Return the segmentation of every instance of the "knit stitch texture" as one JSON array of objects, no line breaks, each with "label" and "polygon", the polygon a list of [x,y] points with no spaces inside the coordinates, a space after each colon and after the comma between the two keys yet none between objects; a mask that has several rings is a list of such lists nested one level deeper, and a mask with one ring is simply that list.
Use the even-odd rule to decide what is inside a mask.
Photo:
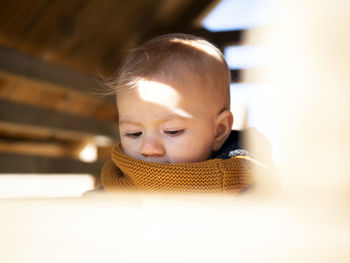
[{"label": "knit stitch texture", "polygon": [[132,190],[156,192],[198,192],[203,193],[238,192],[252,184],[252,168],[253,162],[248,156],[237,156],[227,159],[211,159],[203,162],[183,163],[154,163],[135,159],[125,154],[119,143],[113,147],[111,155],[112,159],[106,162],[102,170],[102,183],[106,192],[111,192],[119,190]]}]

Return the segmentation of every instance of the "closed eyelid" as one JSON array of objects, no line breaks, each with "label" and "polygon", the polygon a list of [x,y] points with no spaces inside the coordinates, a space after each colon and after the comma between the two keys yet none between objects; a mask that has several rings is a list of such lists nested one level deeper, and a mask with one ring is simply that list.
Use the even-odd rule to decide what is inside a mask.
[{"label": "closed eyelid", "polygon": [[183,128],[166,128],[168,129],[163,129],[163,132],[173,132],[182,130],[186,130]]},{"label": "closed eyelid", "polygon": [[170,130],[165,130],[162,132],[169,136],[176,137],[174,136],[178,136],[184,133],[185,131],[185,129],[168,129]]},{"label": "closed eyelid", "polygon": [[142,136],[143,132],[139,131],[134,131],[136,132],[125,132],[123,135],[123,136],[133,138],[137,138],[141,136]]}]

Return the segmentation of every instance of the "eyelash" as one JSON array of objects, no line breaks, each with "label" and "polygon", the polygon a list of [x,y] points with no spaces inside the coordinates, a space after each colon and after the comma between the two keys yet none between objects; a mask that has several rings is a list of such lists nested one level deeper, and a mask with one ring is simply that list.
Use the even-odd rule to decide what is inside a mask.
[{"label": "eyelash", "polygon": [[132,138],[136,138],[142,135],[142,132],[134,132],[130,133],[126,133],[125,136],[128,137]]},{"label": "eyelash", "polygon": [[165,134],[169,136],[174,137],[178,136],[184,133],[186,131],[183,129],[179,129],[181,130],[174,130],[164,131]]},{"label": "eyelash", "polygon": [[[185,129],[181,129],[179,130],[174,130],[164,131],[164,135],[165,134],[171,137],[175,137],[180,135],[184,133],[185,131]],[[128,137],[132,138],[136,138],[140,137],[143,133],[144,132],[133,132],[131,133],[126,133],[125,136]]]}]

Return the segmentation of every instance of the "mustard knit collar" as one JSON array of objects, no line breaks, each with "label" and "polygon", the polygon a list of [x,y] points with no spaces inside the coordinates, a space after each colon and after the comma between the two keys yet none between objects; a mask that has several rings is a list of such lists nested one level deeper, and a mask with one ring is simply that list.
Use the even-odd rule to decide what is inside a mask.
[{"label": "mustard knit collar", "polygon": [[157,192],[217,192],[238,192],[250,185],[252,183],[251,166],[251,160],[245,156],[239,156],[226,159],[213,159],[201,162],[187,163],[175,163],[170,164],[164,163],[155,163],[138,160],[127,155],[123,151],[119,143],[113,147],[111,154],[111,160],[107,161],[102,170],[102,174],[101,178],[104,189],[108,192],[119,190],[135,190]]}]

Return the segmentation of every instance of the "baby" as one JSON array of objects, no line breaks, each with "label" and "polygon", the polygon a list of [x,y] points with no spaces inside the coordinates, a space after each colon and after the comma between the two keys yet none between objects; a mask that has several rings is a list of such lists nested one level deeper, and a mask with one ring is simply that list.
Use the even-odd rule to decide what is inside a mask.
[{"label": "baby", "polygon": [[238,155],[244,151],[236,149],[236,142],[230,137],[233,120],[233,116],[230,110],[230,72],[223,55],[217,48],[204,39],[186,34],[169,34],[152,39],[129,53],[115,80],[107,85],[116,96],[119,118],[120,144],[113,148],[111,157],[102,170],[102,183],[106,191],[129,189],[151,191],[163,191],[238,192],[251,184],[251,176],[248,157]]}]

